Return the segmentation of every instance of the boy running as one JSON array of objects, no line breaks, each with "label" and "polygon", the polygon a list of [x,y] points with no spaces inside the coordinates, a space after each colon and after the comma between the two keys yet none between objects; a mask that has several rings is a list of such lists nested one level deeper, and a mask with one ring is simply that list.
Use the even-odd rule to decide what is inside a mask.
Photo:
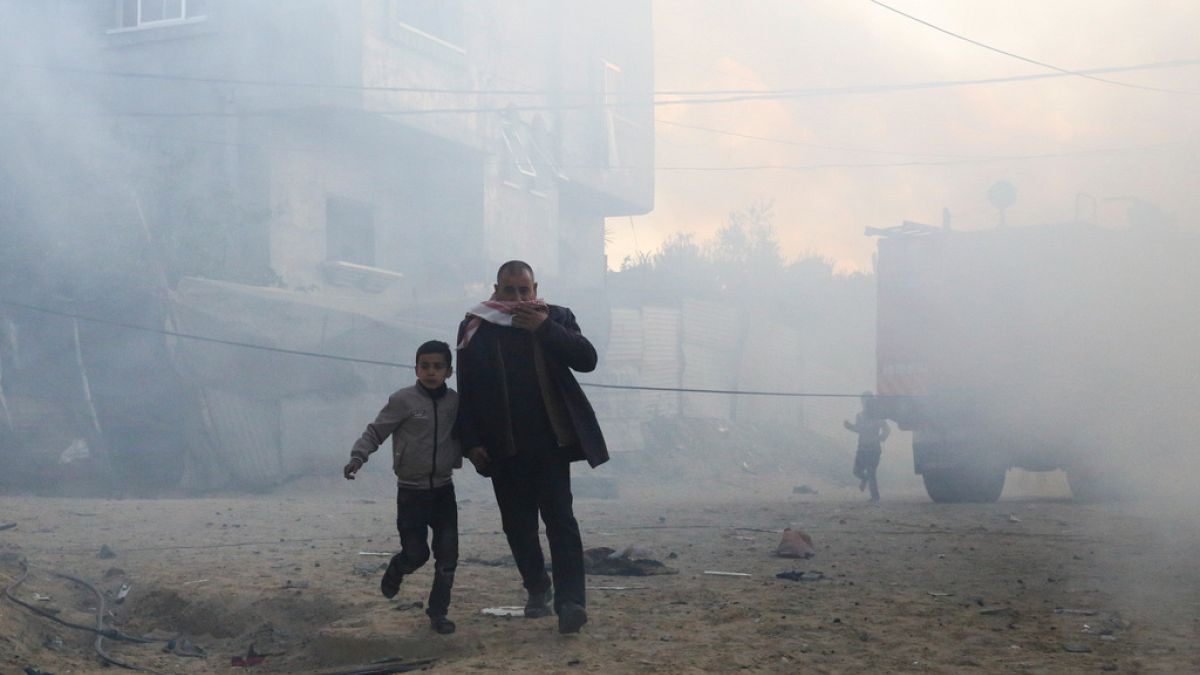
[{"label": "boy running", "polygon": [[432,551],[434,559],[434,578],[426,610],[432,629],[441,634],[453,633],[456,627],[447,614],[458,554],[457,503],[451,476],[452,470],[463,466],[459,442],[453,433],[458,407],[458,394],[446,386],[445,381],[452,373],[452,355],[448,343],[430,340],[419,347],[416,354],[417,383],[392,393],[387,404],[354,445],[349,463],[344,467],[344,477],[350,481],[390,434],[392,438],[393,470],[397,478],[397,524],[402,550],[392,558],[381,580],[381,593],[389,599],[396,596],[404,576],[418,570],[431,556],[426,531],[432,529]]}]

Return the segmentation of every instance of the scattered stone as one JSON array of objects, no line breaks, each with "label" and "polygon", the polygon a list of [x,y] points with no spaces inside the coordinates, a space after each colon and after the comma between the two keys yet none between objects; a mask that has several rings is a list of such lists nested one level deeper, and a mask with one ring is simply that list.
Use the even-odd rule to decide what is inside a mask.
[{"label": "scattered stone", "polygon": [[118,567],[110,567],[104,574],[104,579],[110,579],[123,576],[126,574],[124,570]]},{"label": "scattered stone", "polygon": [[285,583],[283,587],[285,589],[305,589],[309,587],[309,582],[302,580],[292,580],[288,579]]},{"label": "scattered stone", "polygon": [[117,554],[107,544],[103,544],[98,553],[98,557],[102,559],[111,559],[117,557]]},{"label": "scattered stone", "polygon": [[1071,653],[1088,653],[1092,652],[1091,647],[1081,644],[1063,644],[1062,647],[1064,651]]},{"label": "scattered stone", "polygon": [[997,607],[993,608],[987,608],[980,611],[980,614],[984,616],[995,616],[1014,617],[1018,616],[1019,612],[1011,607]]},{"label": "scattered stone", "polygon": [[61,651],[64,645],[60,637],[53,636],[47,636],[43,642],[43,647],[52,651]]},{"label": "scattered stone", "polygon": [[798,494],[815,495],[819,494],[818,491],[809,486],[810,485],[803,485],[795,486],[792,491],[793,494]]},{"label": "scattered stone", "polygon": [[16,527],[18,523],[12,522],[4,523],[0,524],[0,531],[12,529]]},{"label": "scattered stone", "polygon": [[191,642],[189,638],[181,635],[171,639],[166,644],[163,649],[163,653],[168,653],[183,657],[202,658],[206,658],[206,651],[201,647]]}]

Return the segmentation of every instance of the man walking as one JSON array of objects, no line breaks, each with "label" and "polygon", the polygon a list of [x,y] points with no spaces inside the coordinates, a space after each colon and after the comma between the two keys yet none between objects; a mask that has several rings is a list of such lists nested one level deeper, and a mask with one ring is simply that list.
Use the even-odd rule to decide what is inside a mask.
[{"label": "man walking", "polygon": [[[572,506],[569,463],[586,459],[593,468],[609,460],[606,447],[595,413],[571,371],[590,372],[596,367],[597,355],[591,343],[583,336],[571,310],[538,300],[538,288],[531,265],[515,259],[500,266],[492,298],[472,309],[460,325],[458,381],[462,443],[466,455],[481,474],[491,477],[504,531],[528,594],[525,615],[532,618],[547,616],[553,606],[561,633],[576,633],[587,622],[582,542]],[[551,554],[552,578],[548,577],[538,533],[538,514],[544,521]]]}]

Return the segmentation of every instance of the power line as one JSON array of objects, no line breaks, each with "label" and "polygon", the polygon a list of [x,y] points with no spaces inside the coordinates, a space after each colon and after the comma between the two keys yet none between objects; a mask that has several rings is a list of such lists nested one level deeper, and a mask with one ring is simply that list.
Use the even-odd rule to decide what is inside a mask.
[{"label": "power line", "polygon": [[[678,393],[689,393],[714,394],[764,396],[775,397],[804,397],[827,398],[860,398],[863,394],[821,393],[764,391],[687,388],[659,387],[632,385],[620,385],[580,382],[581,386],[617,390],[633,390]],[[879,395],[879,397],[888,398],[897,396]]]},{"label": "power line", "polygon": [[941,27],[884,3],[879,0],[867,0],[871,3],[944,34],[990,51],[1004,55],[1017,60],[1056,71],[1062,74],[1076,76],[1104,83],[1133,89],[1198,96],[1200,92],[1155,87],[1134,84],[1094,76],[1083,71],[1065,69],[1055,65],[1027,57],[1002,49],[987,44]]},{"label": "power line", "polygon": [[972,159],[991,158],[986,156],[955,154],[881,150],[849,146],[832,145],[750,134],[659,119],[655,118],[655,123],[670,126],[716,134],[725,136],[755,140],[793,146],[827,150],[832,150],[896,156],[914,156],[935,157],[959,159]]},{"label": "power line", "polygon": [[[667,172],[684,172],[707,173],[769,171],[815,171],[833,169],[859,169],[964,166],[1009,161],[1028,161],[1048,159],[1063,159],[1093,155],[1137,152],[1200,143],[1200,139],[1155,142],[1142,145],[1086,149],[1021,155],[967,156],[957,159],[862,163],[846,162],[834,162],[803,164],[773,164],[706,166],[659,165],[654,166],[581,164],[576,165],[529,162],[529,167],[561,170],[649,170]],[[131,134],[125,137],[170,141],[179,143],[278,150],[292,152],[320,153],[326,150],[316,147],[281,146],[266,144],[196,139],[159,135]],[[496,159],[485,163],[492,165],[505,164],[504,160]],[[396,161],[425,162],[420,157]],[[760,136],[764,140],[774,140]]]},{"label": "power line", "polygon": [[[1017,76],[875,85],[864,85],[788,90],[730,90],[751,92],[710,98],[680,99],[651,99],[642,101],[602,100],[589,103],[395,109],[357,110],[358,114],[391,117],[462,114],[507,114],[521,112],[540,112],[670,106],[716,105],[740,102],[773,101],[820,97],[866,95],[1022,82],[1073,76],[1087,76],[1091,74],[1184,67],[1200,64],[1200,59],[1186,59],[1133,65]],[[110,118],[222,118],[239,117],[272,118],[310,114],[321,109],[314,106],[309,108],[245,111],[86,111],[61,112],[1,111],[0,117],[15,118],[72,118],[87,117]],[[682,95],[658,91],[657,95]],[[1124,86],[1146,89],[1135,85]]]},{"label": "power line", "polygon": [[[147,332],[178,338],[290,355],[397,368],[413,368],[411,364],[365,359],[301,350],[295,350],[184,333],[84,315],[72,312],[51,309],[0,298],[0,304],[60,317],[123,328],[129,330]],[[860,394],[785,392],[728,390],[692,388],[673,388],[581,382],[581,386],[606,389],[707,394],[764,396],[775,397],[850,398],[859,398]]]},{"label": "power line", "polygon": [[321,358],[339,361],[411,369],[412,365],[384,361],[365,359],[300,350],[281,348],[184,333],[94,317],[36,306],[4,299],[0,299],[0,303],[36,312],[94,323],[124,328],[130,330],[148,332],[178,338],[292,355]]},{"label": "power line", "polygon": [[[1030,75],[963,80],[947,80],[909,83],[858,85],[819,88],[735,89],[672,89],[641,92],[621,92],[620,97],[646,96],[663,105],[738,101],[759,98],[774,100],[778,98],[876,93],[919,89],[994,84],[1068,76],[1079,76],[1128,87],[1173,92],[1092,77],[1097,74],[1178,68],[1200,64],[1200,59],[1180,59],[1120,66],[1068,70],[1000,50],[953,33],[876,1],[881,6],[938,30],[1000,53],[1057,71]],[[9,63],[10,67],[66,72],[95,76],[227,85],[379,92],[499,96],[586,96],[599,98],[605,95],[603,91],[463,88],[450,88],[323,83],[281,80],[247,79],[131,71],[114,71],[68,66],[21,63]],[[658,100],[658,97],[738,97],[696,101]],[[631,105],[610,100],[594,102],[591,106],[608,106]],[[1176,92],[1192,94],[1197,92]]]}]

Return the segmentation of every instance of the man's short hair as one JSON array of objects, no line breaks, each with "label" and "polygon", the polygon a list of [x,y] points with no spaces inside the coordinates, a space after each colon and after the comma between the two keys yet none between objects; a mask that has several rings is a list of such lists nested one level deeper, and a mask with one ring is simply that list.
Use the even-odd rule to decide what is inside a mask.
[{"label": "man's short hair", "polygon": [[522,271],[528,272],[531,278],[535,277],[533,269],[528,263],[521,260],[509,260],[501,265],[497,272],[497,283],[500,283],[502,276],[515,273]]},{"label": "man's short hair", "polygon": [[442,354],[445,358],[446,363],[448,368],[452,367],[452,353],[450,347],[446,342],[435,340],[431,340],[422,344],[416,351],[416,359],[418,362],[422,355],[431,354]]}]

